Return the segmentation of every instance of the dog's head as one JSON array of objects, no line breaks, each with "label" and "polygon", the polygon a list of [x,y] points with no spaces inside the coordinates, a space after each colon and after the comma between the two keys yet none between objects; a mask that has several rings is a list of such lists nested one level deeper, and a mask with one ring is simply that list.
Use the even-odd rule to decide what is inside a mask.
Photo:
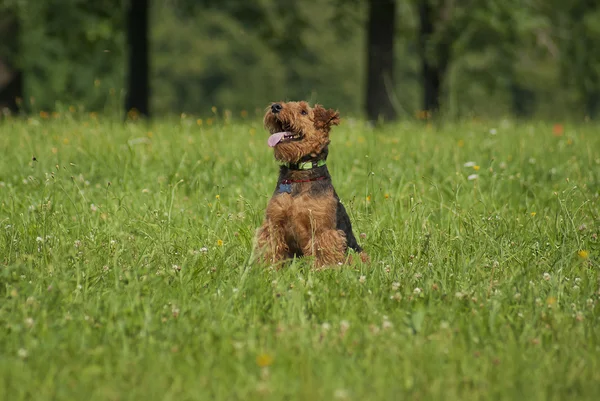
[{"label": "dog's head", "polygon": [[267,109],[264,119],[264,125],[271,135],[268,141],[269,146],[273,147],[276,159],[283,162],[296,163],[307,156],[316,157],[323,152],[330,142],[329,133],[332,125],[338,125],[340,121],[339,113],[331,109],[326,109],[318,104],[311,108],[307,102],[302,102],[273,103]]}]

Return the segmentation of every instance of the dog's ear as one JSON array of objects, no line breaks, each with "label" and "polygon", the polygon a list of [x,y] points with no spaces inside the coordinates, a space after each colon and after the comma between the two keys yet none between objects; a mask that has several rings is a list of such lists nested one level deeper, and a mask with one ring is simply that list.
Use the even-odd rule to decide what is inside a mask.
[{"label": "dog's ear", "polygon": [[326,109],[319,105],[315,105],[313,109],[315,126],[318,128],[323,129],[329,130],[332,125],[339,125],[340,121],[340,115],[338,111],[331,109]]}]

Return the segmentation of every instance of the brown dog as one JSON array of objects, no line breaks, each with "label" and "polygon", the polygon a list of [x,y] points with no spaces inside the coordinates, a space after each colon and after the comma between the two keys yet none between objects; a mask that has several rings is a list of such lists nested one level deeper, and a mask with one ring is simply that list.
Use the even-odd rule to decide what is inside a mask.
[{"label": "brown dog", "polygon": [[360,253],[362,261],[367,261],[368,257],[359,246],[353,233],[349,216],[335,191],[325,162],[328,154],[329,135],[332,125],[338,125],[340,120],[339,113],[331,109],[327,110],[317,104],[312,109],[307,102],[273,103],[268,109],[264,118],[265,127],[271,134],[268,140],[269,146],[274,148],[275,158],[281,163],[278,181],[275,191],[267,207],[265,220],[257,234],[257,251],[263,261],[274,264],[295,256],[315,256],[315,266],[335,265],[346,261],[348,248]]}]

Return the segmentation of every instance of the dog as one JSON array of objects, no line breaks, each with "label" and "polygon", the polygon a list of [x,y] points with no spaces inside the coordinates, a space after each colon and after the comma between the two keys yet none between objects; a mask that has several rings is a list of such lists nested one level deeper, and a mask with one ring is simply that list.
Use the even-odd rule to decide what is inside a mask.
[{"label": "dog", "polygon": [[312,107],[305,101],[272,103],[267,109],[264,118],[264,126],[269,132],[268,144],[274,151],[275,159],[280,163],[279,176],[275,190],[268,204],[264,222],[257,232],[256,251],[261,261],[280,267],[284,260],[295,257],[308,256],[314,257],[314,265],[319,268],[341,264],[352,260],[349,248],[359,254],[362,261],[367,262],[369,258],[357,241],[353,233],[350,219],[334,188],[326,163],[330,141],[329,136],[332,126],[340,124],[340,113],[332,109],[326,109],[319,105]]}]

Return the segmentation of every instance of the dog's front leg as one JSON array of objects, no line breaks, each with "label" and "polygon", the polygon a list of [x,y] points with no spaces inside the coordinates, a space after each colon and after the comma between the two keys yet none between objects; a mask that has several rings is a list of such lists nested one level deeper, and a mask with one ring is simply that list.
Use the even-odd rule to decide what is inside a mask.
[{"label": "dog's front leg", "polygon": [[257,243],[256,250],[261,261],[274,264],[282,261],[288,257],[289,253],[289,246],[286,240],[284,226],[289,217],[288,214],[292,203],[292,199],[290,195],[286,193],[274,196],[269,202],[266,212],[266,217],[264,223],[259,229],[257,235]]},{"label": "dog's front leg", "polygon": [[257,235],[257,243],[256,250],[262,262],[267,263],[275,264],[285,259],[289,252],[289,248],[286,242],[283,228],[279,225],[268,219],[267,219],[259,229]]}]

